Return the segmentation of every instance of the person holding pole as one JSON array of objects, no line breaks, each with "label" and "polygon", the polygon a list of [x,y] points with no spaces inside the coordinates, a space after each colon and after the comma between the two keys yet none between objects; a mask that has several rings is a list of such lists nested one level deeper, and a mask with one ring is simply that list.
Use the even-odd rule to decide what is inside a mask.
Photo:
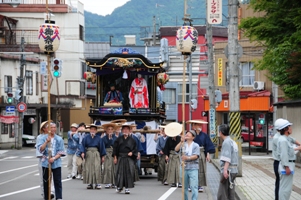
[{"label": "person holding pole", "polygon": [[203,120],[191,120],[186,123],[191,123],[192,125],[192,131],[196,133],[196,136],[193,141],[199,144],[201,153],[199,159],[199,173],[198,177],[199,185],[198,190],[199,192],[203,192],[204,190],[203,186],[207,186],[206,173],[206,161],[210,163],[210,153],[215,153],[215,147],[210,138],[206,133],[202,131],[202,126],[203,124],[207,124],[209,123]]},{"label": "person holding pole", "polygon": [[[38,148],[38,147],[36,144],[36,156],[39,160],[38,165],[40,179],[40,183],[41,193],[42,197],[44,198],[43,174],[42,165],[42,159],[43,155]],[[40,128],[40,134],[41,135],[37,136],[36,143],[37,145],[38,144],[43,136],[47,135],[48,130],[48,126],[47,121],[45,121],[41,123]],[[54,197],[54,185],[52,180],[51,185],[51,199],[55,198]]]},{"label": "person holding pole", "polygon": [[70,127],[71,130],[67,132],[68,137],[67,156],[68,160],[67,167],[68,171],[68,175],[67,178],[70,179],[70,178],[74,179],[76,178],[77,170],[77,166],[76,161],[77,159],[76,152],[79,145],[79,140],[74,139],[74,136],[77,135],[78,131],[77,133],[78,126],[76,123],[72,123]]},{"label": "person holding pole", "polygon": [[[47,200],[48,198],[49,179],[51,179],[48,174],[49,167],[49,163],[50,164],[53,177],[54,181],[55,195],[57,200],[61,200],[62,198],[62,183],[61,168],[62,164],[61,157],[66,155],[64,147],[64,143],[63,139],[59,136],[55,134],[57,128],[55,123],[50,123],[51,130],[49,135],[44,135],[39,142],[37,146],[37,147],[42,154],[43,154],[42,159],[43,180],[44,192],[44,199]],[[52,150],[52,154],[48,155],[48,144],[49,142]]]},{"label": "person holding pole", "polygon": [[[191,200],[197,200],[198,198],[198,175],[199,163],[198,165],[200,153],[199,146],[199,145],[193,141],[196,135],[193,131],[187,131],[186,134],[181,137],[181,141],[177,145],[174,150],[178,152],[181,151],[181,161],[185,163],[184,184],[184,196],[185,200],[188,200],[188,188],[189,184],[192,191],[192,195]],[[182,148],[182,147],[184,146],[184,153]]]}]

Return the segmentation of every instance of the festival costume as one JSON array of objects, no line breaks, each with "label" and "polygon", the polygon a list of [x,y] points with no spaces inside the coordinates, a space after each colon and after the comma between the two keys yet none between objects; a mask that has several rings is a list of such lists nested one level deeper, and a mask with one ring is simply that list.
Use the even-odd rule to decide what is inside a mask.
[{"label": "festival costume", "polygon": [[167,164],[165,159],[166,155],[164,154],[160,154],[160,151],[164,152],[163,151],[166,141],[168,137],[167,136],[165,137],[161,136],[163,137],[159,137],[158,140],[156,147],[156,151],[159,158],[158,169],[158,181],[161,181],[163,183],[166,181],[167,177],[167,171],[168,173],[167,167],[168,169]]},{"label": "festival costume", "polygon": [[113,133],[111,140],[107,134],[103,137],[103,141],[106,149],[106,153],[104,165],[104,168],[102,176],[103,176],[102,181],[103,184],[110,184],[115,185],[115,166],[113,156],[113,145],[115,141],[117,138]]},{"label": "festival costume", "polygon": [[130,104],[132,108],[148,108],[149,106],[149,102],[147,84],[146,80],[143,78],[135,78],[132,83],[131,86],[131,88],[129,94]]}]

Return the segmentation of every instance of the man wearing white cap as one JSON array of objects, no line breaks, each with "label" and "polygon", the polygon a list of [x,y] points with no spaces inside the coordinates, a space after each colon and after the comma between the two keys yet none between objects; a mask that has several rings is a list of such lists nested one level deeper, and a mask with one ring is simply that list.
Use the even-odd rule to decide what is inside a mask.
[{"label": "man wearing white cap", "polygon": [[[280,178],[279,199],[280,200],[286,200],[290,199],[291,192],[292,190],[293,180],[293,176],[295,168],[295,162],[296,158],[295,151],[291,143],[288,138],[289,136],[292,132],[292,127],[291,129],[292,124],[288,120],[284,120],[279,123],[280,136],[281,135],[278,140],[277,148],[277,152],[279,156],[280,160],[279,168]],[[301,149],[300,145],[297,149],[297,151]]]},{"label": "man wearing white cap", "polygon": [[75,179],[76,178],[77,170],[77,166],[76,162],[77,158],[76,154],[75,154],[77,150],[79,144],[77,140],[73,139],[73,136],[78,133],[77,132],[78,125],[76,123],[72,123],[70,127],[71,130],[67,132],[68,138],[67,155],[68,160],[67,167],[68,171],[68,175],[67,177],[68,179],[71,178]]},{"label": "man wearing white cap", "polygon": [[[38,168],[39,170],[40,182],[41,194],[44,199],[44,193],[43,178],[42,161],[43,154],[42,154],[38,148],[38,146],[36,145],[36,157],[39,158]],[[40,128],[40,135],[38,136],[36,140],[36,144],[37,144],[39,144],[43,136],[48,134],[48,121],[45,121],[41,123]],[[52,178],[51,187],[51,199],[55,198],[54,197],[54,187],[53,180]]]},{"label": "man wearing white cap", "polygon": [[[273,165],[274,169],[275,177],[276,175],[275,184],[275,200],[279,200],[279,186],[280,178],[278,168],[279,170],[280,155],[278,155],[277,150],[278,140],[280,136],[279,128],[281,125],[282,124],[288,121],[282,118],[280,118],[276,120],[274,124],[274,128],[278,131],[277,132],[273,137],[272,150],[272,154],[274,161]],[[290,143],[300,145],[300,143],[296,140],[293,138],[289,136],[288,138],[290,142]]]}]

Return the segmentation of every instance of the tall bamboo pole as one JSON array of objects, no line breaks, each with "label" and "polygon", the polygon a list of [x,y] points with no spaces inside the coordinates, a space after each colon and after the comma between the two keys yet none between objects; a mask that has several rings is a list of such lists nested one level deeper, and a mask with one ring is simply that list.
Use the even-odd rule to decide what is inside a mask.
[{"label": "tall bamboo pole", "polygon": [[[183,73],[182,90],[182,134],[180,135],[184,136],[185,132],[185,106],[186,88],[186,60],[187,56],[185,54],[184,56],[183,69]],[[185,180],[184,174],[185,176],[185,163],[182,159],[182,164],[181,162],[182,168],[182,200],[184,200],[185,185],[183,184],[185,184],[184,180]],[[182,155],[184,155],[184,144],[183,142],[181,149],[182,147]]]},{"label": "tall bamboo pole", "polygon": [[[50,55],[48,52],[47,57],[47,69],[48,77],[47,75],[48,81],[47,87],[48,91],[48,128],[48,135],[50,138],[51,134],[51,125],[50,127],[51,119],[51,115],[50,98],[50,89],[51,79],[51,75],[50,70],[51,72],[50,64],[51,66],[50,59]],[[52,142],[48,143],[48,200],[51,200],[51,183],[52,175],[51,164],[49,161],[52,155],[52,152],[51,143]],[[48,0],[46,0],[46,8],[47,20],[50,20],[49,15],[48,4]]]}]

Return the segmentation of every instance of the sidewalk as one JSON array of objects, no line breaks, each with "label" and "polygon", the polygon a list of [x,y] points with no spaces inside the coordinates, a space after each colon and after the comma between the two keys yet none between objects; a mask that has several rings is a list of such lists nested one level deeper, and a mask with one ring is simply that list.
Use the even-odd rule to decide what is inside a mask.
[{"label": "sidewalk", "polygon": [[[240,200],[274,200],[275,177],[273,167],[273,160],[271,156],[264,153],[256,153],[251,156],[247,155],[242,155],[242,177],[237,177],[235,182],[236,184],[236,192]],[[293,189],[290,200],[301,200],[301,170],[300,165],[296,164],[296,166],[293,183]],[[213,159],[212,161],[215,166],[219,167],[219,159]]]}]

